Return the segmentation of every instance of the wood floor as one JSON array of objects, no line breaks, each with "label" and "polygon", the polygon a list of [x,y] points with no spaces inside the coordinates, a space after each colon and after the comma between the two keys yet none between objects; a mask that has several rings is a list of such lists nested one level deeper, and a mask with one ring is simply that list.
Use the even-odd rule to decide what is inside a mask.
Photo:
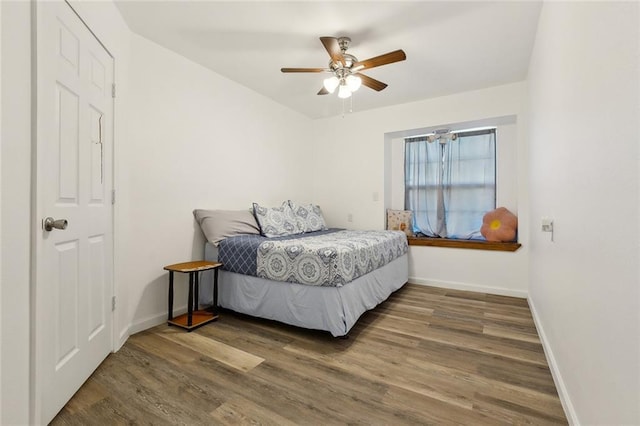
[{"label": "wood floor", "polygon": [[351,331],[348,339],[337,339],[324,332],[311,331],[223,311],[219,320],[190,333],[163,325],[130,337],[120,351],[110,355],[56,417],[52,424],[255,424],[278,425],[305,424],[319,425],[342,424],[567,424],[526,300],[408,284],[375,309],[363,315]]}]

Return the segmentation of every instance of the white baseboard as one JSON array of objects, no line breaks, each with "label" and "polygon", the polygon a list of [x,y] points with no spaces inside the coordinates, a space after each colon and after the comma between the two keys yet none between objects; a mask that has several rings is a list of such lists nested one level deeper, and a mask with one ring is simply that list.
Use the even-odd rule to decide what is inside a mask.
[{"label": "white baseboard", "polygon": [[129,324],[124,328],[123,328],[119,334],[118,339],[117,345],[114,351],[115,352],[117,352],[124,344],[129,337],[130,335],[131,324]]},{"label": "white baseboard", "polygon": [[561,403],[568,421],[570,425],[579,425],[580,423],[577,416],[561,374],[552,349],[548,340],[544,329],[538,315],[535,305],[529,297],[528,302],[540,340],[543,346],[546,359],[551,371],[553,379],[557,389]]},{"label": "white baseboard", "polygon": [[485,293],[506,296],[522,298],[528,298],[528,291],[507,289],[503,288],[486,286],[474,284],[456,282],[442,281],[438,281],[413,277],[409,277],[408,281],[414,284],[425,285],[444,288]]},{"label": "white baseboard", "polygon": [[[135,334],[164,323],[167,321],[167,312],[150,316],[145,318],[134,322],[130,325],[129,330],[129,335]],[[178,316],[187,312],[187,308],[185,304],[185,306],[174,309],[174,316]]]}]

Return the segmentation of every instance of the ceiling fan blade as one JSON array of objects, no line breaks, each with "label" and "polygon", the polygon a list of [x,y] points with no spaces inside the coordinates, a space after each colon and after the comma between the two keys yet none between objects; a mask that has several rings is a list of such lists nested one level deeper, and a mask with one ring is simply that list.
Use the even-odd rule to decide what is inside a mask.
[{"label": "ceiling fan blade", "polygon": [[281,72],[286,73],[315,73],[324,72],[328,70],[324,68],[281,68]]},{"label": "ceiling fan blade", "polygon": [[356,74],[361,78],[362,82],[362,84],[374,90],[379,91],[384,90],[387,86],[387,84],[360,73]]},{"label": "ceiling fan blade", "polygon": [[346,66],[345,60],[340,48],[338,41],[335,37],[320,37],[321,42],[329,54],[331,58],[332,62],[336,63],[340,62],[344,66]]},{"label": "ceiling fan blade", "polygon": [[319,95],[326,95],[330,93],[325,87],[322,87],[320,91],[316,94]]},{"label": "ceiling fan blade", "polygon": [[352,68],[353,71],[356,71],[364,69],[369,69],[375,67],[392,63],[402,61],[406,59],[406,53],[402,50],[397,50],[379,56],[355,63]]}]

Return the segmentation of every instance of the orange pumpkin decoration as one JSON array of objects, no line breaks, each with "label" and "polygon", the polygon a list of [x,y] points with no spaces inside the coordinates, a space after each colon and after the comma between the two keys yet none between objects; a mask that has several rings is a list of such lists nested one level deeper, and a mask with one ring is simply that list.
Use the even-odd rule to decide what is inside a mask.
[{"label": "orange pumpkin decoration", "polygon": [[507,209],[503,207],[501,207],[486,213],[483,218],[483,223],[480,231],[487,241],[498,242],[504,242],[513,241],[516,239],[517,227],[517,217]]}]

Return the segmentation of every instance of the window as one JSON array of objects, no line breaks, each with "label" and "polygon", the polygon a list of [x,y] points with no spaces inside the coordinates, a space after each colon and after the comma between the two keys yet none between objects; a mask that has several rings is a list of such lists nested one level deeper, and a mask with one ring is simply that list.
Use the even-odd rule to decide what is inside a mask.
[{"label": "window", "polygon": [[405,209],[413,211],[413,229],[415,233],[431,237],[466,239],[483,239],[480,230],[484,213],[496,208],[496,129],[488,129],[431,135],[405,139]]}]

